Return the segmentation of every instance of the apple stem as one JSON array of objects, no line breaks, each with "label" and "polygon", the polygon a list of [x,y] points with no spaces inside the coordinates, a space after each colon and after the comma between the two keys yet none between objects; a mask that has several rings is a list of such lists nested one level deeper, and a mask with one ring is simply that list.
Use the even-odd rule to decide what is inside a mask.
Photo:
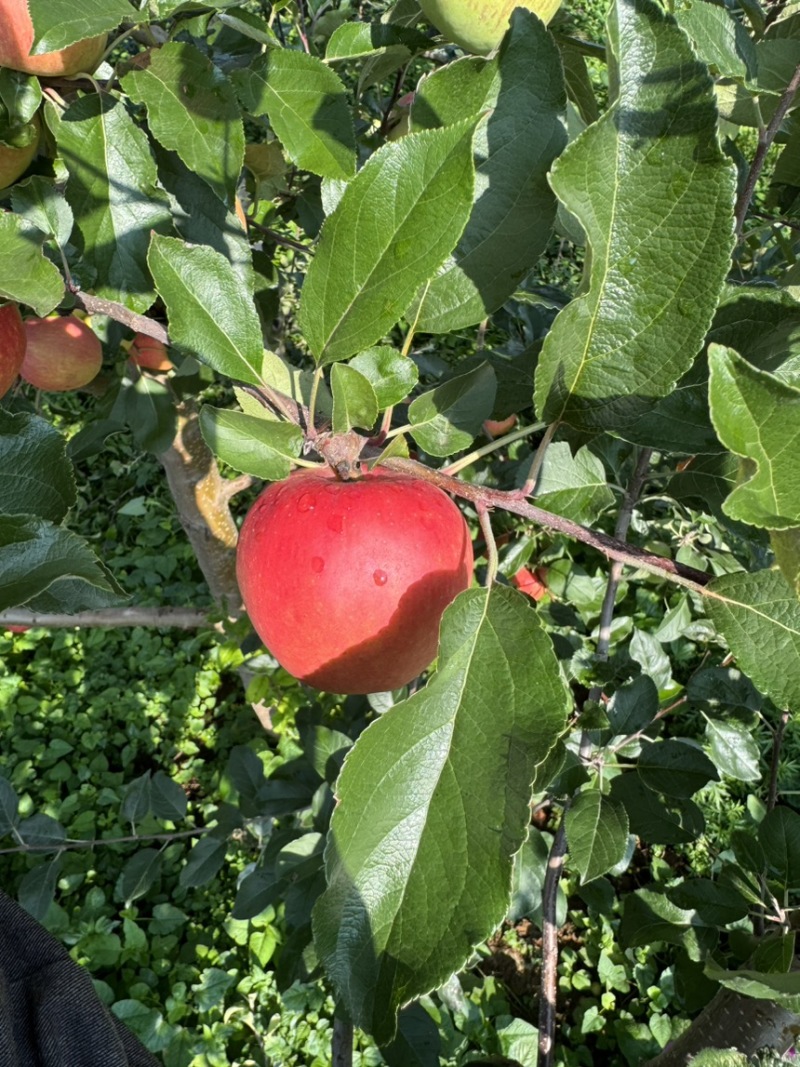
[{"label": "apple stem", "polygon": [[525,482],[521,491],[521,495],[525,497],[532,495],[535,489],[538,478],[545,456],[548,447],[559,425],[558,420],[548,425],[542,438],[534,454]]},{"label": "apple stem", "polygon": [[545,424],[540,421],[517,429],[492,441],[478,449],[462,457],[450,464],[442,468],[442,473],[449,475],[454,475],[486,455],[500,448],[507,446],[524,437],[543,429]]},{"label": "apple stem", "polygon": [[485,504],[479,502],[476,507],[481,530],[484,536],[486,546],[487,568],[484,584],[488,589],[494,584],[498,570],[498,555],[497,546],[491,524],[491,519],[489,509]]}]

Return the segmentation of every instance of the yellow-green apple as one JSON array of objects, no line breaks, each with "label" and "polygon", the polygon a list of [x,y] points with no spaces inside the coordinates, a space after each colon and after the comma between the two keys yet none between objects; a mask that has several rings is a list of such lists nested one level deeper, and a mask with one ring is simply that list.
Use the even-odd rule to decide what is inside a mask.
[{"label": "yellow-green apple", "polygon": [[68,391],[87,385],[99,372],[102,362],[102,347],[99,339],[89,326],[75,315],[70,314],[42,319],[30,318],[25,320],[27,343],[25,356],[20,369],[20,375],[26,381],[40,389],[53,392]]},{"label": "yellow-green apple", "polygon": [[12,386],[18,377],[25,353],[26,347],[26,334],[19,309],[16,304],[5,304],[0,309],[0,397],[4,396]]},{"label": "yellow-green apple", "polygon": [[510,17],[515,8],[522,7],[532,11],[546,24],[551,20],[560,6],[561,0],[419,0],[424,16],[448,39],[472,54],[485,55],[497,47],[508,29]]},{"label": "yellow-green apple", "polygon": [[237,573],[243,600],[253,626],[269,650],[289,673],[317,688],[336,693],[360,694],[397,689],[419,675],[435,659],[440,620],[447,605],[472,582],[473,551],[468,527],[456,504],[436,486],[405,474],[373,470],[353,480],[342,481],[328,468],[296,471],[287,480],[270,485],[255,502],[243,524],[237,554]]},{"label": "yellow-green apple", "polygon": [[106,33],[77,42],[61,50],[34,56],[29,55],[34,39],[34,31],[27,0],[0,0],[0,65],[38,76],[63,76],[85,71],[90,73],[95,70],[105,49],[107,38]]}]

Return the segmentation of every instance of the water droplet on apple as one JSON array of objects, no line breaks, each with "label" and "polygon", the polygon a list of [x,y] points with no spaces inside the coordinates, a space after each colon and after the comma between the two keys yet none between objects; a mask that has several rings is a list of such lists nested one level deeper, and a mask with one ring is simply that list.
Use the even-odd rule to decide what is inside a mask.
[{"label": "water droplet on apple", "polygon": [[343,524],[343,516],[340,514],[335,514],[328,517],[327,522],[327,526],[332,532],[339,533],[341,532]]},{"label": "water droplet on apple", "polygon": [[314,493],[306,492],[299,497],[297,504],[297,510],[300,512],[306,512],[314,509],[316,502],[316,497]]},{"label": "water droplet on apple", "polygon": [[377,586],[381,586],[385,585],[388,579],[386,572],[380,569],[376,569],[373,573],[373,580]]},{"label": "water droplet on apple", "polygon": [[320,557],[316,556],[311,558],[311,567],[313,572],[318,574],[322,572],[324,568],[325,564],[324,560]]}]

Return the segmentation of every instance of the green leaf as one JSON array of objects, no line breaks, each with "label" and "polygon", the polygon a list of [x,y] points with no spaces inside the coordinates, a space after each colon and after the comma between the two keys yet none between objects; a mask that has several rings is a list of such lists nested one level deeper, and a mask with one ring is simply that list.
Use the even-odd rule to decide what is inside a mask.
[{"label": "green leaf", "polygon": [[159,455],[172,446],[176,434],[177,424],[174,394],[167,386],[147,375],[142,375],[125,387],[120,394],[122,409],[126,421],[132,432],[136,444],[142,449]]},{"label": "green leaf", "polygon": [[800,973],[794,972],[784,974],[769,972],[759,972],[743,968],[739,970],[728,971],[723,968],[713,959],[707,959],[704,971],[706,976],[718,982],[725,987],[748,997],[767,1000],[784,1008],[788,1011],[795,1013],[800,1012]]},{"label": "green leaf", "polygon": [[33,176],[23,183],[13,187],[12,198],[12,205],[14,212],[25,217],[30,223],[60,246],[66,245],[72,233],[74,222],[73,213],[62,192],[56,188],[52,181],[40,176]]},{"label": "green leaf", "polygon": [[44,237],[24,219],[13,213],[3,211],[0,215],[0,298],[29,305],[40,317],[46,316],[60,303],[64,295],[64,282],[60,273],[53,263],[46,259],[42,250]]},{"label": "green leaf", "polygon": [[224,863],[227,849],[227,843],[210,837],[206,837],[199,840],[190,853],[186,865],[181,869],[179,881],[182,888],[194,888],[202,886],[212,881]]},{"label": "green leaf", "polygon": [[60,153],[69,174],[65,193],[82,240],[80,249],[86,262],[96,270],[99,282],[96,288],[96,295],[122,303],[137,312],[147,311],[155,296],[146,260],[151,231],[163,231],[171,225],[167,197],[158,185],[156,171],[146,134],[136,123],[122,101],[109,94],[92,94],[80,98],[58,117],[53,107],[48,112]]},{"label": "green leaf", "polygon": [[668,796],[682,798],[691,796],[711,781],[719,781],[719,775],[715,766],[702,750],[693,744],[676,739],[667,739],[645,745],[637,763],[637,770],[648,788],[664,793]]},{"label": "green leaf", "polygon": [[775,531],[770,531],[770,540],[776,561],[788,583],[793,587],[799,599],[800,597],[800,526],[791,529]]},{"label": "green leaf", "polygon": [[170,778],[162,771],[158,770],[152,778],[150,799],[152,812],[158,818],[175,823],[184,818],[186,814],[188,801],[185,791],[177,782]]},{"label": "green leaf", "polygon": [[747,673],[758,688],[781,708],[800,707],[800,602],[779,571],[766,570],[750,574],[736,573],[714,579],[706,588],[706,609],[717,630],[721,633],[736,658],[738,666]]},{"label": "green leaf", "polygon": [[23,876],[17,891],[17,898],[22,907],[39,922],[43,921],[54,898],[62,861],[61,856],[56,856],[53,860],[36,866],[31,869]]},{"label": "green leaf", "polygon": [[664,796],[653,791],[646,786],[638,774],[624,773],[613,779],[610,794],[612,799],[622,804],[627,812],[631,831],[650,844],[679,844],[694,841],[703,831],[705,824],[701,810],[692,800]]},{"label": "green leaf", "polygon": [[430,40],[426,35],[399,25],[382,22],[377,23],[347,22],[337,28],[331,36],[327,44],[325,54],[326,62],[331,63],[355,59],[364,59],[370,56],[382,56],[392,53],[403,61],[411,57],[412,51],[423,51],[430,47]]},{"label": "green leaf", "polygon": [[630,655],[641,667],[643,673],[649,675],[659,690],[663,690],[670,684],[672,666],[659,641],[648,631],[636,628],[631,639],[629,650]]},{"label": "green leaf", "polygon": [[4,836],[10,833],[19,823],[19,816],[18,812],[19,802],[18,796],[5,776],[0,775],[0,836]]},{"label": "green leaf", "polygon": [[66,836],[65,828],[55,819],[43,813],[38,813],[19,823],[17,830],[24,843],[29,846],[44,847],[58,847],[64,843]]},{"label": "green leaf", "polygon": [[232,205],[244,158],[244,133],[240,111],[231,83],[208,58],[188,42],[172,41],[134,57],[132,70],[121,79],[123,87],[133,100],[146,106],[150,131],[165,148],[175,151],[187,167],[207,183],[221,199]]},{"label": "green leaf", "polygon": [[653,720],[659,709],[658,691],[652,679],[646,675],[641,675],[617,689],[609,702],[607,710],[610,726],[617,735],[628,736],[646,728]]},{"label": "green leaf", "polygon": [[34,29],[34,42],[30,53],[36,55],[59,50],[79,41],[114,29],[122,22],[133,18],[129,0],[82,0],[78,6],[71,0],[27,0]]},{"label": "green leaf", "polygon": [[27,515],[0,516],[0,610],[26,603],[62,578],[78,578],[90,585],[109,592],[118,592],[117,587],[85,540],[77,535],[38,517]]},{"label": "green leaf", "polygon": [[353,177],[356,171],[356,148],[353,124],[345,87],[337,74],[316,57],[304,52],[285,49],[270,49],[252,61],[246,70],[235,71],[232,78],[245,110],[256,116],[268,115],[270,124],[281,141],[287,154],[298,167],[324,177],[346,179]]},{"label": "green leaf", "polygon": [[605,797],[597,788],[580,793],[566,812],[566,830],[570,861],[579,873],[581,884],[589,882],[611,870],[624,858],[628,844],[629,827],[627,815],[623,806]]},{"label": "green leaf", "polygon": [[332,367],[330,381],[333,400],[333,432],[338,433],[346,433],[355,426],[368,430],[372,428],[377,418],[379,409],[376,394],[369,380],[356,369],[348,365],[340,363]]},{"label": "green leaf", "polygon": [[764,851],[768,866],[787,890],[800,888],[800,815],[787,807],[780,806],[767,813],[758,828],[758,839]]},{"label": "green leaf", "polygon": [[547,449],[536,485],[535,493],[537,506],[581,523],[593,523],[599,515],[614,503],[614,496],[607,483],[607,477],[601,460],[585,446],[579,449],[573,457],[569,444],[565,442],[553,442]]},{"label": "green leaf", "polygon": [[379,346],[362,351],[349,362],[349,366],[367,378],[372,385],[380,411],[399,403],[409,395],[418,381],[419,371],[414,361],[389,346]]},{"label": "green leaf", "polygon": [[625,898],[624,911],[619,933],[620,940],[624,947],[648,946],[655,942],[664,942],[683,946],[694,961],[701,960],[715,946],[717,938],[716,929],[705,927],[694,910],[681,908],[674,904],[662,889],[639,889]]},{"label": "green leaf", "polygon": [[324,222],[316,255],[308,270],[301,297],[299,322],[310,348],[321,365],[348,358],[378,341],[400,318],[417,289],[431,278],[455,245],[470,215],[473,187],[472,141],[476,123],[473,119],[444,129],[410,135],[375,152],[347,187],[334,213]]},{"label": "green leaf", "polygon": [[75,480],[72,466],[66,456],[66,442],[54,427],[43,419],[27,413],[13,414],[0,410],[0,514],[33,514],[56,523],[61,521],[76,499]]},{"label": "green leaf", "polygon": [[395,1036],[397,1010],[407,1001],[440,984],[467,959],[473,946],[488,936],[506,912],[513,859],[527,833],[532,778],[564,728],[569,700],[549,638],[523,596],[509,588],[467,590],[447,609],[442,623],[439,668],[424,690],[392,708],[363,732],[345,760],[326,850],[328,887],[314,909],[314,935],[318,952],[352,1021],[385,1044]]},{"label": "green leaf", "polygon": [[689,36],[699,57],[725,78],[754,79],[757,69],[756,46],[740,21],[726,8],[704,0],[676,6],[674,12],[678,24]]},{"label": "green leaf", "polygon": [[130,906],[133,901],[145,895],[160,875],[162,863],[162,851],[152,848],[145,848],[137,852],[127,860],[121,872],[118,891],[124,900],[126,908]]},{"label": "green leaf", "polygon": [[147,817],[151,809],[151,772],[148,770],[143,774],[129,782],[126,786],[120,813],[122,819],[132,823],[138,822]]},{"label": "green leaf", "polygon": [[159,179],[169,195],[174,225],[179,235],[188,243],[208,245],[225,257],[250,292],[254,287],[254,275],[250,246],[239,219],[213,191],[209,184],[187,167],[175,153],[155,145]]},{"label": "green leaf", "polygon": [[438,1028],[432,1017],[420,1003],[414,1003],[403,1009],[398,1016],[397,1034],[391,1042],[381,1048],[381,1056],[387,1067],[439,1067],[441,1042]]},{"label": "green leaf", "polygon": [[681,908],[695,911],[704,924],[711,926],[724,926],[738,921],[746,917],[750,906],[748,901],[730,885],[726,885],[703,878],[687,878],[686,880],[668,889],[668,897]]},{"label": "green leaf", "polygon": [[7,120],[12,127],[30,123],[41,104],[43,97],[41,85],[36,77],[8,68],[0,68],[0,117],[4,108],[7,113]]},{"label": "green leaf", "polygon": [[468,58],[445,66],[420,82],[411,113],[411,130],[444,126],[488,112],[488,121],[479,127],[474,141],[475,167],[474,209],[451,258],[420,296],[417,329],[424,332],[448,332],[480,322],[512,296],[545,247],[554,225],[557,204],[547,180],[547,171],[566,143],[565,115],[566,99],[560,54],[551,34],[533,13],[518,9],[511,19],[511,28],[494,59]]},{"label": "green leaf", "polygon": [[260,384],[263,347],[260,324],[251,296],[243,288],[240,276],[221,254],[208,247],[190,247],[180,240],[153,235],[148,261],[159,294],[167,307],[171,341],[222,374],[252,384]]},{"label": "green leaf", "polygon": [[155,1053],[164,1051],[170,1045],[178,1030],[176,1026],[167,1023],[162,1015],[156,1008],[150,1007],[135,999],[123,999],[114,1002],[111,1006],[111,1011],[119,1019],[135,1034],[149,1051]]},{"label": "green leaf", "polygon": [[268,481],[276,481],[288,477],[293,460],[300,455],[303,439],[301,428],[289,422],[275,422],[236,411],[204,405],[200,414],[200,427],[204,439],[216,456],[237,470]]},{"label": "green leaf", "polygon": [[734,719],[717,720],[706,718],[706,734],[712,759],[721,773],[738,780],[746,782],[761,780],[759,745],[751,730]]},{"label": "green leaf", "polygon": [[709,350],[710,377],[709,394],[712,420],[721,442],[743,460],[744,477],[724,502],[723,510],[735,520],[770,529],[784,529],[800,525],[800,470],[794,458],[800,444],[800,390],[782,382],[773,375],[755,368],[731,349],[712,344]]},{"label": "green leaf", "polygon": [[496,387],[495,375],[490,363],[484,362],[471,371],[453,378],[416,398],[409,406],[408,415],[412,435],[419,446],[432,456],[448,456],[469,446],[493,410]]},{"label": "green leaf", "polygon": [[733,172],[718,146],[716,106],[707,67],[696,59],[684,34],[651,0],[618,0],[610,14],[608,31],[615,96],[607,112],[572,143],[553,166],[551,181],[557,196],[584,226],[591,248],[590,288],[561,311],[544,343],[536,375],[536,410],[546,422],[564,420],[587,430],[622,430],[675,386],[701,348],[728,268],[733,238]]}]

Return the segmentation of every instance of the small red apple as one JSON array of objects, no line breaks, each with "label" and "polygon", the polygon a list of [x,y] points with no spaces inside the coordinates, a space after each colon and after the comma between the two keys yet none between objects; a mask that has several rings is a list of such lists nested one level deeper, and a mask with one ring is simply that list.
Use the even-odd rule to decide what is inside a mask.
[{"label": "small red apple", "polygon": [[10,624],[5,626],[6,631],[17,634],[21,634],[27,632],[31,629],[29,626],[23,625],[16,625]]},{"label": "small red apple", "polygon": [[543,580],[546,573],[542,568],[538,569],[535,573],[526,568],[522,568],[514,575],[511,580],[514,586],[533,600],[538,601],[548,594],[548,589]]},{"label": "small red apple", "polygon": [[271,484],[254,503],[242,527],[237,556],[237,574],[244,602],[254,628],[281,665],[297,678],[327,692],[359,694],[396,689],[414,679],[436,656],[439,625],[445,607],[472,582],[473,553],[469,530],[459,509],[444,492],[427,482],[403,474],[376,470],[351,481],[340,481],[329,468],[294,472],[286,481]]},{"label": "small red apple", "polygon": [[0,0],[0,65],[39,76],[71,75],[82,71],[93,72],[98,64],[106,46],[107,35],[105,34],[77,42],[64,49],[35,56],[29,55],[34,39],[34,29],[26,0]]},{"label": "small red apple", "polygon": [[26,334],[22,318],[17,304],[6,304],[0,308],[0,397],[4,396],[12,386],[18,377],[26,351]]},{"label": "small red apple", "polygon": [[160,341],[143,333],[137,333],[130,346],[129,357],[132,361],[142,368],[159,372],[166,372],[174,369],[174,365],[169,356],[167,346]]},{"label": "small red apple", "polygon": [[27,337],[27,348],[20,372],[23,379],[40,389],[53,392],[67,391],[87,385],[99,372],[102,362],[102,348],[100,340],[87,324],[74,315],[56,316],[45,319],[29,318],[24,323]]}]

